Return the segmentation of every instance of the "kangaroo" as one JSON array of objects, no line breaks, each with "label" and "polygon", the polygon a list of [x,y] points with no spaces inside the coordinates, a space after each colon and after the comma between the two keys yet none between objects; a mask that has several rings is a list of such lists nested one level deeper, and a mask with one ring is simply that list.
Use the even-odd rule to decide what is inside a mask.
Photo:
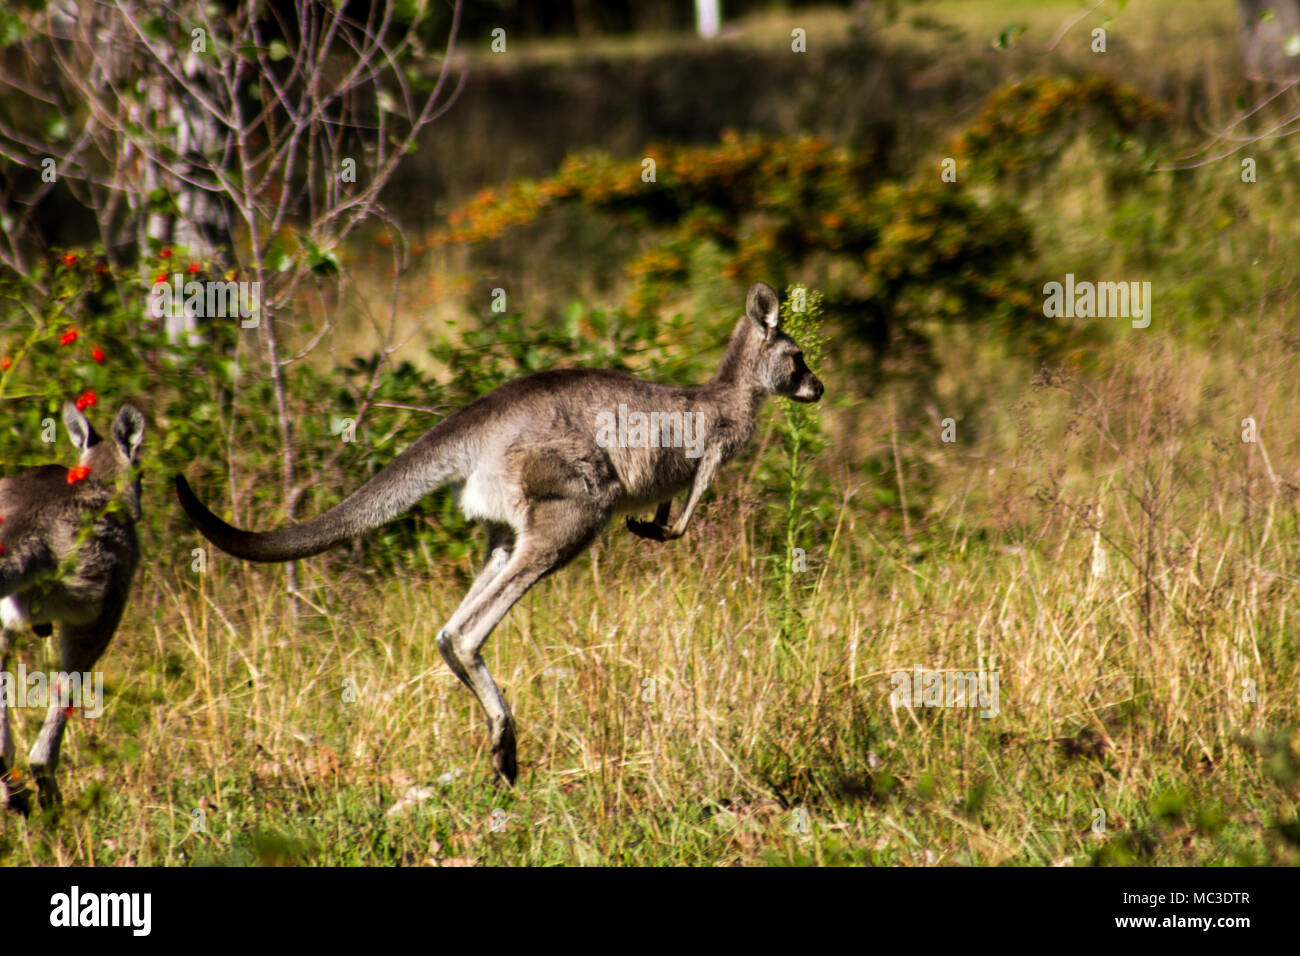
[{"label": "kangaroo", "polygon": [[[123,615],[139,555],[135,524],[140,518],[139,450],[145,427],[143,415],[132,405],[123,405],[112,423],[112,442],[104,442],[73,402],[64,404],[63,420],[74,445],[81,451],[80,463],[74,470],[58,465],[39,466],[0,481],[0,671],[7,671],[12,639],[28,626],[39,636],[49,636],[57,623],[62,672],[60,677],[89,671],[109,644]],[[28,759],[43,808],[55,806],[60,798],[55,776],[69,706],[52,681],[47,715]],[[28,791],[12,775],[14,748],[5,696],[0,692],[0,802],[24,814],[28,811]]]},{"label": "kangaroo", "polygon": [[[681,537],[716,470],[752,437],[763,398],[770,392],[801,402],[816,402],[824,386],[807,367],[800,347],[779,328],[779,298],[770,285],[755,283],[714,378],[700,386],[675,386],[648,382],[613,371],[577,368],[538,372],[510,382],[452,412],[340,504],[311,521],[257,534],[229,526],[200,503],[181,474],[175,480],[180,503],[200,532],[221,550],[247,561],[279,562],[312,556],[391,521],[434,490],[450,484],[459,488],[459,506],[467,518],[487,525],[487,559],[463,601],[436,636],[439,651],[453,673],[474,693],[487,715],[493,768],[510,785],[517,777],[515,725],[509,707],[484,662],[480,651],[500,619],[536,582],[563,567],[587,547],[615,513],[657,508],[652,522],[627,517],[627,529],[641,537],[660,542]],[[669,522],[671,499],[686,490],[685,504],[675,521]]]}]

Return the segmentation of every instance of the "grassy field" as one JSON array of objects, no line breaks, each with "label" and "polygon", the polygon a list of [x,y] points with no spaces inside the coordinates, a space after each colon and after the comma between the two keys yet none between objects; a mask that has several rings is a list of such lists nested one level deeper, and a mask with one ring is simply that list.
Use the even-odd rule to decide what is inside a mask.
[{"label": "grassy field", "polygon": [[[180,865],[195,864],[1184,865],[1300,863],[1300,649],[1291,612],[1300,597],[1300,352],[1294,187],[1281,182],[1246,188],[1232,168],[1159,184],[1126,207],[1099,200],[1089,156],[1079,155],[1017,198],[1042,229],[1046,274],[1151,279],[1158,302],[1152,327],[1091,330],[1061,362],[1045,366],[976,326],[933,327],[938,377],[920,384],[902,367],[877,391],[860,390],[838,344],[827,354],[825,426],[832,440],[815,464],[829,486],[827,534],[809,542],[806,572],[759,544],[754,524],[769,507],[750,463],[727,468],[683,541],[651,546],[615,526],[573,565],[531,592],[501,624],[484,652],[518,719],[521,777],[514,791],[492,783],[481,711],[439,658],[433,637],[460,600],[474,564],[430,554],[419,576],[333,575],[326,563],[303,563],[307,606],[291,609],[281,570],[214,558],[205,574],[190,570],[190,541],[160,543],[140,577],[127,620],[103,660],[109,698],[102,720],[74,719],[64,745],[62,814],[0,817],[0,864]],[[997,674],[996,706],[898,706],[891,692],[919,669]],[[1040,5],[949,3],[935,13],[975,34]],[[146,479],[146,508],[174,508],[165,475]],[[17,725],[22,756],[40,720],[24,710]],[[1181,223],[1168,222],[1159,191],[1177,192]],[[34,639],[20,650],[29,669],[49,660]],[[1267,147],[1279,162],[1296,151],[1285,142]]]},{"label": "grassy field", "polygon": [[[863,490],[845,483],[832,548],[810,557],[815,586],[798,600],[802,626],[789,632],[779,589],[749,544],[745,475],[734,471],[685,541],[653,549],[616,530],[582,560],[525,599],[488,644],[488,661],[513,703],[521,729],[522,785],[511,793],[491,785],[479,711],[439,660],[432,637],[458,601],[468,565],[416,580],[318,580],[309,596],[318,609],[292,625],[277,571],[218,565],[205,575],[159,566],[145,573],[129,621],[105,661],[110,688],[105,719],[74,721],[64,753],[69,803],[61,819],[3,820],[0,845],[7,863],[175,864],[180,863],[815,863],[1080,865],[1093,861],[1197,864],[1295,862],[1295,851],[1274,824],[1293,820],[1299,661],[1290,611],[1296,603],[1296,441],[1241,443],[1236,408],[1249,407],[1261,422],[1285,422],[1300,385],[1279,356],[1235,375],[1209,350],[1160,348],[1089,377],[1006,376],[985,448],[906,448],[941,476],[933,512],[903,534]],[[891,708],[891,673],[915,668],[976,670],[982,661],[999,675],[998,713],[985,719],[977,708]],[[1245,327],[1223,331],[1228,342],[1259,334]]]},{"label": "grassy field", "polygon": [[[1240,733],[1295,724],[1299,668],[1287,612],[1295,603],[1294,507],[1265,490],[1253,525],[1229,520],[1249,498],[1238,462],[1203,477],[1220,488],[1173,489],[1151,509],[1169,525],[1150,560],[1107,542],[1143,536],[1148,517],[1129,484],[1165,461],[1106,476],[1105,573],[1094,570],[1094,531],[1065,509],[1034,522],[1025,500],[1022,530],[991,534],[979,503],[993,485],[1049,481],[1042,467],[971,465],[965,486],[924,534],[926,559],[918,562],[874,533],[869,509],[847,500],[840,535],[806,607],[807,636],[775,640],[782,611],[745,550],[742,512],[719,501],[690,540],[659,555],[618,537],[526,600],[491,641],[489,660],[519,715],[524,773],[517,793],[489,786],[480,714],[439,660],[431,636],[456,603],[460,581],[322,581],[313,596],[324,612],[292,629],[273,574],[146,575],[133,615],[107,661],[110,684],[106,719],[74,722],[67,749],[70,805],[61,821],[7,819],[0,833],[10,863],[322,862],[639,863],[819,862],[1064,864],[1105,856],[1173,864],[1289,859],[1268,826],[1288,805],[1283,771],[1241,744]],[[915,667],[972,669],[996,654],[1001,712],[890,709],[888,673]],[[1106,835],[1089,830],[1098,808],[1106,813]],[[1242,680],[1256,680],[1258,701],[1246,701]],[[421,802],[402,813],[393,806],[414,796]],[[199,810],[207,832],[191,831]]]}]

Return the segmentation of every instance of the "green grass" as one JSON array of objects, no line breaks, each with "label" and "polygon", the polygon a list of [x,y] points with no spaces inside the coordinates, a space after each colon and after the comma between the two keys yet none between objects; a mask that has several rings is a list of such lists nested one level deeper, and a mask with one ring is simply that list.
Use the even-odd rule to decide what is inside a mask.
[{"label": "green grass", "polygon": [[[1234,481],[1211,473],[1172,494],[1171,526],[1158,537],[1153,628],[1142,610],[1143,573],[1120,557],[1140,517],[1121,490],[1153,464],[1145,455],[1113,461],[1105,533],[1116,541],[1104,576],[1091,569],[1094,535],[1070,514],[1009,489],[1042,476],[1043,461],[1010,465],[1012,475],[987,477],[984,462],[950,462],[952,500],[918,532],[920,559],[910,557],[865,503],[848,500],[835,553],[813,550],[806,636],[779,641],[784,609],[763,576],[734,495],[719,495],[687,540],[653,550],[618,532],[523,601],[488,643],[487,658],[519,717],[522,773],[516,792],[491,785],[481,715],[439,660],[432,638],[462,590],[456,567],[424,581],[320,578],[310,598],[321,610],[291,628],[277,571],[218,562],[206,576],[163,565],[146,573],[129,622],[105,660],[110,692],[103,720],[74,720],[65,747],[66,808],[60,817],[0,821],[0,855],[6,863],[608,864],[869,863],[892,865],[1295,862],[1273,824],[1295,814],[1284,758],[1271,761],[1241,742],[1241,734],[1296,726],[1300,662],[1287,617],[1296,600],[1295,499],[1265,495],[1272,528],[1264,537],[1237,523]],[[958,708],[890,708],[891,671],[970,667],[996,653],[1002,693],[996,719]],[[1007,534],[994,533],[982,516],[982,497],[1005,497]],[[1292,468],[1297,449],[1291,441],[1270,450],[1274,468]],[[398,816],[388,812],[414,786],[427,797]],[[1242,678],[1258,681],[1258,704],[1242,699]],[[1105,811],[1106,833],[1090,829],[1097,810]],[[1278,402],[1298,397],[1277,381]]]},{"label": "green grass", "polygon": [[[896,360],[882,390],[862,395],[841,341],[826,347],[828,446],[818,455],[818,520],[776,522],[747,465],[727,468],[683,541],[653,548],[614,527],[582,559],[529,594],[491,637],[485,656],[519,719],[521,778],[512,792],[491,783],[482,713],[441,662],[433,638],[462,595],[472,562],[448,560],[421,577],[341,576],[322,560],[303,564],[311,608],[290,615],[280,570],[213,558],[206,574],[190,572],[189,542],[155,542],[122,629],[102,661],[109,697],[102,720],[73,720],[64,747],[62,814],[0,817],[0,864],[221,865],[530,864],[1220,865],[1298,863],[1300,652],[1293,621],[1300,583],[1300,438],[1293,424],[1300,397],[1293,175],[1294,146],[1259,147],[1267,177],[1245,186],[1228,166],[1153,180],[1117,199],[1099,186],[1100,167],[1086,149],[1015,196],[1040,231],[1044,276],[1152,280],[1159,310],[1150,330],[1118,323],[1075,329],[1075,345],[1047,364],[975,324],[932,328],[937,377]],[[892,674],[917,668],[973,670],[996,656],[1000,712],[891,706]],[[924,9],[961,27],[981,52],[1004,18],[1028,21],[1033,41],[1080,5],[946,2]],[[1226,1],[1170,23],[1135,2],[1118,15],[1119,29],[1161,39],[1231,17]],[[786,587],[770,572],[788,527],[808,550],[807,586]],[[20,767],[40,718],[24,710],[18,720]],[[150,477],[145,507],[173,508],[161,476]],[[28,667],[49,666],[45,646],[33,641],[20,650]],[[433,279],[454,288],[463,263],[439,262]],[[1241,441],[1244,417],[1258,421],[1261,442]],[[941,420],[957,421],[957,442],[941,442]],[[340,354],[365,337],[348,329]],[[887,29],[936,37],[905,22]],[[798,600],[798,629],[782,596]]]}]

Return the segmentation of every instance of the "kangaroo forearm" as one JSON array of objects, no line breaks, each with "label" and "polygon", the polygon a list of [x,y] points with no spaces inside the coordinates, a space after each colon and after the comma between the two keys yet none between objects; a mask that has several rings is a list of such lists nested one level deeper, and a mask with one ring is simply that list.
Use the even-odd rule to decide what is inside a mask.
[{"label": "kangaroo forearm", "polygon": [[674,539],[683,536],[703,493],[712,481],[721,463],[719,455],[709,455],[701,463],[691,487],[687,501],[677,519],[666,531],[667,538]]},{"label": "kangaroo forearm", "polygon": [[683,509],[674,523],[665,529],[665,538],[670,540],[682,537],[685,533],[694,511],[695,501],[694,496]]}]

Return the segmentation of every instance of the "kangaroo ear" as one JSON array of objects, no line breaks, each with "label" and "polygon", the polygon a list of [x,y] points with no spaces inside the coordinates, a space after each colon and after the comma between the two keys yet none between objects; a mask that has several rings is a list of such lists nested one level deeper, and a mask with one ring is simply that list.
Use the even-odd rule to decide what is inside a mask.
[{"label": "kangaroo ear", "polygon": [[98,436],[82,411],[72,402],[65,402],[63,409],[63,420],[73,445],[83,451],[98,441]]},{"label": "kangaroo ear", "polygon": [[750,288],[747,299],[746,311],[748,316],[760,329],[769,338],[779,327],[779,299],[775,290],[764,282],[756,282]]},{"label": "kangaroo ear", "polygon": [[143,438],[145,427],[145,421],[141,412],[132,405],[124,404],[113,421],[112,432],[113,439],[124,456],[130,461],[134,461]]}]

